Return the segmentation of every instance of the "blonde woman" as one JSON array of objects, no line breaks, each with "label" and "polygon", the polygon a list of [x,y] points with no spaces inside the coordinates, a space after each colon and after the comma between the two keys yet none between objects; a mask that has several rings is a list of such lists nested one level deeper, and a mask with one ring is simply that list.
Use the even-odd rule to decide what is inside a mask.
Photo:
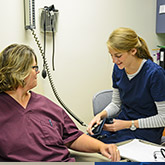
[{"label": "blonde woman", "polygon": [[163,130],[163,127],[165,127],[165,70],[152,61],[152,58],[150,54],[146,44],[144,40],[136,34],[136,32],[129,28],[125,28],[121,27],[113,31],[109,38],[107,42],[108,49],[111,56],[114,64],[113,75],[112,77],[113,81],[113,94],[112,101],[103,111],[96,115],[93,119],[89,124],[87,131],[92,135],[92,128],[95,123],[99,124],[101,119],[108,117],[112,117],[119,113],[119,115],[113,120],[113,124],[105,124],[103,128],[105,130],[101,133],[107,135],[102,141],[106,143],[118,142],[130,139],[134,139],[136,138],[145,140],[156,143],[160,143]]}]

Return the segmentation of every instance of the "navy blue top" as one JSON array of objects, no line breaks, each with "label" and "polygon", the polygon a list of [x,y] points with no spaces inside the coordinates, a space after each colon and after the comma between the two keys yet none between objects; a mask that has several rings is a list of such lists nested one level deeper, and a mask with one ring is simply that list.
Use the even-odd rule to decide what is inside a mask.
[{"label": "navy blue top", "polygon": [[[155,102],[165,101],[165,70],[161,67],[155,63],[150,60],[147,60],[144,64],[139,73],[134,77],[130,80],[129,80],[127,75],[125,71],[125,69],[120,70],[116,64],[114,65],[113,76],[113,87],[119,89],[120,97],[122,103],[121,108],[121,112],[117,118],[119,119],[126,120],[134,120],[148,117],[158,114]],[[109,140],[105,140],[105,142],[117,142],[125,140],[132,139],[136,138],[145,140],[156,143],[160,143],[161,138],[163,130],[163,128],[149,128],[145,129],[136,129],[136,131],[132,131],[128,129],[123,130],[110,134]]]}]

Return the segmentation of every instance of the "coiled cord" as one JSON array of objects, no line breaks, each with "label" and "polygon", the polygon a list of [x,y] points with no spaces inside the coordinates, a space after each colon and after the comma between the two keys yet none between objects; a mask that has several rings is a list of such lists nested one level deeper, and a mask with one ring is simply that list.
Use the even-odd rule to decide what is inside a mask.
[{"label": "coiled cord", "polygon": [[87,127],[87,125],[82,121],[74,114],[73,113],[64,103],[61,99],[59,95],[58,94],[53,81],[49,68],[47,60],[46,60],[44,52],[37,36],[34,30],[33,29],[29,29],[32,31],[32,34],[36,42],[42,57],[44,62],[45,66],[48,76],[49,81],[54,94],[56,98],[66,111],[76,120],[83,126]]}]

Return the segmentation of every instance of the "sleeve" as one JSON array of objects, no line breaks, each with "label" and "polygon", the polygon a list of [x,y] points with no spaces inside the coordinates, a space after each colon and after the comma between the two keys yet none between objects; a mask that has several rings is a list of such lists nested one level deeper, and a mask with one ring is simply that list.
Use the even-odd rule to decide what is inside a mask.
[{"label": "sleeve", "polygon": [[120,111],[121,103],[119,92],[119,90],[115,88],[114,87],[112,97],[112,101],[105,109],[107,113],[108,117],[113,117],[117,115]]},{"label": "sleeve", "polygon": [[147,118],[143,118],[138,120],[139,124],[139,128],[150,128],[165,127],[165,72],[162,68],[158,68],[157,70],[152,73],[150,81],[150,92],[153,99],[156,105],[157,109],[157,115],[152,116]]},{"label": "sleeve", "polygon": [[150,83],[151,81],[150,87],[151,85],[150,89],[151,95],[152,96],[154,101],[157,102],[161,101],[165,101],[165,72],[162,68],[158,68],[151,76]]},{"label": "sleeve", "polygon": [[112,77],[113,85],[113,89],[112,100],[110,104],[105,107],[105,111],[107,112],[107,116],[110,117],[115,117],[120,111],[121,102],[120,97],[119,90],[117,84],[116,85],[117,79],[116,73],[117,71],[117,66],[115,63],[113,70]]},{"label": "sleeve", "polygon": [[147,118],[140,119],[138,120],[139,124],[139,128],[152,128],[165,127],[165,101],[161,102],[155,102],[157,108],[158,114]]},{"label": "sleeve", "polygon": [[79,130],[75,124],[72,120],[66,113],[64,110],[63,114],[64,112],[64,127],[63,136],[64,144],[65,144],[72,141],[76,140],[77,138],[83,134],[83,132]]}]

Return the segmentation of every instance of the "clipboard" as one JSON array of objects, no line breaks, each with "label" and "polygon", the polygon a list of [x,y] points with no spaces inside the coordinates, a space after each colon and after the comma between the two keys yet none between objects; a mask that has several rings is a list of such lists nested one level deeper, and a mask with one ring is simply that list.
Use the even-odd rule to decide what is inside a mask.
[{"label": "clipboard", "polygon": [[[159,152],[162,147],[165,151],[165,147],[155,144],[145,141],[139,139],[135,139],[131,141],[122,145],[118,146],[118,148],[120,152],[121,157],[128,159],[131,161],[136,162],[165,162],[165,158],[162,156],[161,152]],[[156,158],[157,157],[155,160],[154,154],[156,154]]]}]

